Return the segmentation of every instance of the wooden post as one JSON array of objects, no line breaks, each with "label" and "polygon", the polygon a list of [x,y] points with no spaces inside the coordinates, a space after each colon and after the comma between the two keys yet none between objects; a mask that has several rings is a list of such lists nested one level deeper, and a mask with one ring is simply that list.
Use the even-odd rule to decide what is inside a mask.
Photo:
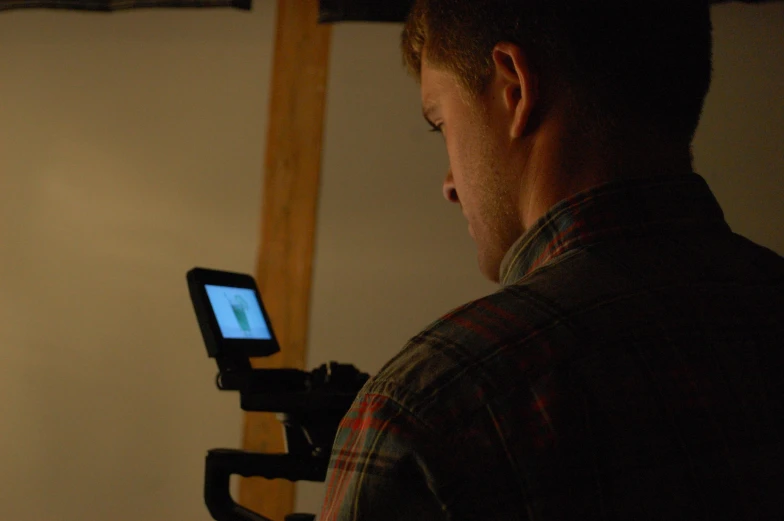
[{"label": "wooden post", "polygon": [[[330,25],[317,25],[319,0],[277,0],[277,23],[265,166],[264,196],[261,235],[256,276],[259,287],[281,347],[281,352],[268,358],[253,360],[254,367],[282,367],[303,369],[305,365],[314,242],[321,162],[323,125],[331,32]],[[283,521],[285,515],[294,511],[295,485],[289,481],[252,478],[241,480],[239,503],[275,521]],[[243,446],[245,450],[275,453],[285,452],[282,427],[272,413],[245,413]]]}]

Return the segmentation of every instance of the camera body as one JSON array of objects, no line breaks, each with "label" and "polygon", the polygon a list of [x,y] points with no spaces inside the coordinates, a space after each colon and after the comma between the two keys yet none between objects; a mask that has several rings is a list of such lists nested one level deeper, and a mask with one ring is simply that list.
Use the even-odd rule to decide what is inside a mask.
[{"label": "camera body", "polygon": [[296,369],[254,369],[250,362],[250,357],[262,357],[277,353],[280,349],[255,281],[251,275],[199,268],[188,271],[187,278],[190,295],[208,355],[215,360],[219,370],[216,379],[218,390],[240,392],[240,407],[246,411],[276,412],[284,430],[286,452],[282,454],[262,454],[233,449],[213,449],[208,452],[205,475],[205,502],[215,521],[265,521],[264,517],[236,504],[229,493],[230,476],[235,474],[247,477],[281,478],[291,480],[324,481],[331,451],[339,424],[369,376],[351,365],[329,362],[309,372]]}]

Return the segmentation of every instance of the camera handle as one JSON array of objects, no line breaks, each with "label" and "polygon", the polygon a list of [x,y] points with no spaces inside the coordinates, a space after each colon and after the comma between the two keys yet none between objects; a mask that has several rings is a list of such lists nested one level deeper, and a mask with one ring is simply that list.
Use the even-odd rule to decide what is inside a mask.
[{"label": "camera handle", "polygon": [[[325,480],[329,456],[319,456],[284,454],[265,454],[233,449],[215,449],[208,451],[205,468],[205,502],[210,513],[216,521],[272,521],[265,517],[236,503],[230,495],[230,476],[235,475],[246,477],[262,477],[268,479],[282,478],[291,481],[303,480],[321,482]],[[290,517],[296,519],[298,514]]]}]

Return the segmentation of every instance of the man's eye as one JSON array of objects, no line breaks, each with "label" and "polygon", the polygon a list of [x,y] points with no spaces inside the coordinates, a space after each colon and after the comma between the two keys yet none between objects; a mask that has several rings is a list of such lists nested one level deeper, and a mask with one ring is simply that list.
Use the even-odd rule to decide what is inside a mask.
[{"label": "man's eye", "polygon": [[430,132],[441,133],[442,131],[441,126],[437,126],[433,124],[431,124],[431,128],[429,130]]}]

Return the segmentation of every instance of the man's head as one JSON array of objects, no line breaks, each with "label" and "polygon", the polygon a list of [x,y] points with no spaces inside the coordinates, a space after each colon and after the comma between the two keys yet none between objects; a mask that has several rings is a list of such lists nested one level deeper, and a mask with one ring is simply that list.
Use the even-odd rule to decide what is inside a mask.
[{"label": "man's head", "polygon": [[682,151],[690,161],[690,148],[711,79],[711,30],[709,6],[696,0],[416,0],[402,36],[402,51],[410,71],[421,81],[424,116],[444,134],[451,167],[443,186],[446,198],[461,205],[479,250],[480,269],[490,280],[497,280],[501,259],[514,241],[549,207],[574,192],[623,175],[644,175],[639,165],[650,164],[652,168],[673,168],[673,159]]}]

